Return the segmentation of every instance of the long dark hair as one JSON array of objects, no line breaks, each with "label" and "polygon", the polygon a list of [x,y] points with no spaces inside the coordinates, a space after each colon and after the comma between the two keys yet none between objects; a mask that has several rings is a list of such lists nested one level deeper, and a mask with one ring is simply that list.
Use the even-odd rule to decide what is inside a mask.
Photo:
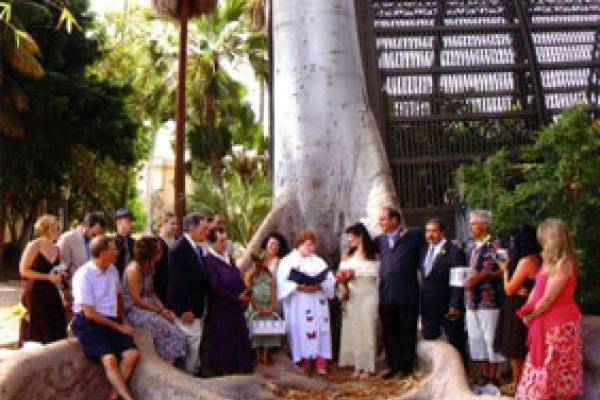
[{"label": "long dark hair", "polygon": [[536,229],[529,225],[518,225],[511,230],[510,239],[510,257],[508,265],[509,274],[512,275],[515,271],[518,264],[521,259],[534,254],[541,262],[540,254],[542,249],[538,242]]},{"label": "long dark hair", "polygon": [[159,245],[157,240],[154,236],[146,235],[139,239],[134,242],[133,253],[133,258],[138,264],[142,265],[147,262],[151,263],[153,259],[157,253],[162,251],[162,249]]},{"label": "long dark hair", "polygon": [[266,250],[268,241],[272,238],[276,239],[279,243],[279,248],[278,257],[281,258],[285,257],[289,252],[289,246],[285,238],[281,233],[277,232],[272,232],[266,236],[262,243],[261,249]]},{"label": "long dark hair", "polygon": [[[363,249],[366,259],[371,260],[375,260],[377,252],[377,247],[364,224],[360,222],[358,222],[346,228],[345,233],[360,237],[363,245]],[[348,255],[352,256],[356,250],[355,246],[354,248],[349,249]]]}]

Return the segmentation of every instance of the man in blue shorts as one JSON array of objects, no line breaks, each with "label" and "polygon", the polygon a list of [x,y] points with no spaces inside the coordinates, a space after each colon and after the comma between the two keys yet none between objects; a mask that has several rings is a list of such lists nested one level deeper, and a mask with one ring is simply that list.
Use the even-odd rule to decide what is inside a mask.
[{"label": "man in blue shorts", "polygon": [[72,331],[79,340],[85,354],[88,358],[102,361],[107,377],[113,388],[111,399],[133,400],[127,384],[139,359],[139,353],[133,341],[134,328],[123,320],[123,315],[118,272],[114,265],[117,255],[117,249],[114,239],[106,236],[97,236],[90,243],[91,260],[80,267],[74,275],[72,283],[74,319],[72,323]]}]

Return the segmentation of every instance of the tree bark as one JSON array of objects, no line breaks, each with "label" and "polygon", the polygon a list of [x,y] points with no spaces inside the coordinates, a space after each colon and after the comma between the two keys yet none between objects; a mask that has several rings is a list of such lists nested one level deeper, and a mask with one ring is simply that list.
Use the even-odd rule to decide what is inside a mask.
[{"label": "tree bark", "polygon": [[0,269],[3,269],[4,259],[5,240],[6,218],[6,205],[3,198],[0,197]]},{"label": "tree bark", "polygon": [[216,153],[212,152],[209,156],[207,163],[209,167],[211,175],[212,180],[214,185],[220,188],[223,188],[223,176],[222,178],[223,170],[223,166],[222,159],[221,155]]},{"label": "tree bark", "polygon": [[274,208],[249,245],[249,252],[257,251],[261,240],[272,230],[279,230],[291,240],[301,229],[310,228],[317,232],[319,239],[319,253],[327,258],[336,258],[339,253],[340,240],[345,227],[361,219],[374,228],[379,207],[397,204],[391,173],[379,130],[368,104],[365,79],[358,39],[354,3],[347,0],[306,0],[302,1],[282,0],[273,3],[274,103]]}]

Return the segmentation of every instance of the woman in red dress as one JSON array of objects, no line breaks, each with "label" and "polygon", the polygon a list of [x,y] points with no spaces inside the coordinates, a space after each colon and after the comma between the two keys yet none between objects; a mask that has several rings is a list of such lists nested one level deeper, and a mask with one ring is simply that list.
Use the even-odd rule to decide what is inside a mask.
[{"label": "woman in red dress", "polygon": [[523,374],[516,393],[515,400],[567,400],[583,392],[583,367],[581,313],[574,298],[579,270],[571,239],[566,224],[561,220],[549,218],[538,227],[538,238],[542,247],[543,268],[537,274],[534,288],[529,300],[517,313],[529,328],[528,338],[529,352]]}]

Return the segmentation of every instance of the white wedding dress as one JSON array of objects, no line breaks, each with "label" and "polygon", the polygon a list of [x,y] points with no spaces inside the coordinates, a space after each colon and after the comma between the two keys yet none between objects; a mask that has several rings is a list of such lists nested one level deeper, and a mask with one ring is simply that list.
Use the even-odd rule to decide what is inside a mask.
[{"label": "white wedding dress", "polygon": [[349,297],[343,308],[341,342],[339,358],[339,366],[348,366],[371,373],[375,373],[375,364],[377,348],[377,332],[379,295],[378,290],[378,277],[380,261],[359,260],[352,257],[340,263],[340,270],[346,269],[354,272],[354,278],[348,283]]}]

